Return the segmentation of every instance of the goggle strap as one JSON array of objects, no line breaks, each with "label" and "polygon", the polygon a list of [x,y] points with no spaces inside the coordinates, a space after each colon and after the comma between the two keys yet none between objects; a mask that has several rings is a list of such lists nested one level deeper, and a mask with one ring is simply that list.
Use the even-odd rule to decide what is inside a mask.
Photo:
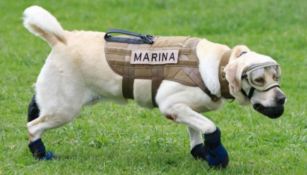
[{"label": "goggle strap", "polygon": [[242,89],[241,90],[242,94],[247,97],[247,96],[246,92]]},{"label": "goggle strap", "polygon": [[279,69],[279,65],[275,63],[270,62],[266,62],[268,63],[257,64],[249,66],[246,70],[242,71],[247,74],[249,72],[251,72],[257,69],[267,67],[273,66],[277,66]]},{"label": "goggle strap", "polygon": [[262,91],[264,92],[268,91],[273,88],[278,87],[280,87],[279,84],[275,84],[277,85],[274,85]]},{"label": "goggle strap", "polygon": [[245,72],[241,77],[241,79],[247,78],[247,74]]},{"label": "goggle strap", "polygon": [[[248,94],[242,89],[241,88],[241,92],[242,92],[244,96],[249,97],[247,98],[251,99],[254,93],[255,89],[256,88],[252,87],[251,88]],[[271,89],[277,87],[281,87],[279,85],[276,85],[272,86],[267,89],[261,92],[265,92],[270,90]]]},{"label": "goggle strap", "polygon": [[250,99],[251,99],[254,93],[255,89],[254,87],[250,87],[252,88],[250,89],[248,95],[242,88],[241,91],[243,94],[245,96]]},{"label": "goggle strap", "polygon": [[254,86],[253,88],[252,86],[249,92],[248,97],[250,99],[251,99],[255,90]]}]

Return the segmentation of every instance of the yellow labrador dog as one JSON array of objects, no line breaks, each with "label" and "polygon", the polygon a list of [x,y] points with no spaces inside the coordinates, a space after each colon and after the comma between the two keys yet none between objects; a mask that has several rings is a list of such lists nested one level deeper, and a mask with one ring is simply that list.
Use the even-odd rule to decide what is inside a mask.
[{"label": "yellow labrador dog", "polygon": [[[227,152],[221,141],[221,132],[212,121],[201,114],[203,112],[215,110],[221,107],[227,98],[222,92],[224,83],[220,79],[220,64],[227,51],[227,62],[221,71],[227,84],[226,89],[232,98],[242,104],[252,104],[255,110],[271,118],[276,118],[282,115],[286,98],[279,86],[280,70],[279,66],[271,57],[251,51],[248,47],[241,45],[230,48],[228,46],[211,42],[202,38],[195,47],[198,64],[197,69],[200,73],[201,80],[206,87],[206,92],[199,87],[192,86],[169,80],[163,80],[160,85],[154,98],[161,113],[175,122],[185,124],[189,129],[191,153],[195,158],[206,160],[211,167],[226,167],[229,161]],[[29,106],[27,126],[30,140],[29,147],[34,157],[38,159],[52,159],[52,153],[47,151],[40,137],[45,130],[61,126],[73,120],[83,106],[98,99],[126,100],[123,96],[123,77],[112,70],[107,62],[104,49],[106,44],[104,39],[105,33],[85,31],[68,31],[63,29],[57,19],[44,9],[37,6],[31,6],[24,11],[24,25],[30,32],[46,41],[52,49],[37,79],[35,86],[35,94]],[[150,104],[152,99],[151,94],[150,80],[137,79],[134,83],[134,89],[133,94],[135,101],[141,105]]]}]

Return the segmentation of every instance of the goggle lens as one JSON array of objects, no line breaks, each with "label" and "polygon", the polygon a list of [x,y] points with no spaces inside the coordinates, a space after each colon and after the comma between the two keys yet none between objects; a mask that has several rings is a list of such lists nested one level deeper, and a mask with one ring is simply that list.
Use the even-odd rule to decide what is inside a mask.
[{"label": "goggle lens", "polygon": [[279,80],[281,72],[279,67],[277,64],[273,63],[265,63],[267,64],[258,65],[254,65],[247,69],[243,75],[242,78],[246,78],[250,85],[256,89],[260,91],[264,91],[268,90],[273,87],[278,86],[279,86]]}]

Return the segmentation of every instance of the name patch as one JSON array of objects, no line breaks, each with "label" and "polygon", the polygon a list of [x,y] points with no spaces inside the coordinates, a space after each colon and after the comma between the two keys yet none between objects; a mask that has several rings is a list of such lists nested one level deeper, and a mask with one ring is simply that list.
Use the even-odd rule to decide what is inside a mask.
[{"label": "name patch", "polygon": [[130,64],[150,64],[154,65],[159,64],[174,64],[178,63],[178,50],[132,50],[130,62]]}]

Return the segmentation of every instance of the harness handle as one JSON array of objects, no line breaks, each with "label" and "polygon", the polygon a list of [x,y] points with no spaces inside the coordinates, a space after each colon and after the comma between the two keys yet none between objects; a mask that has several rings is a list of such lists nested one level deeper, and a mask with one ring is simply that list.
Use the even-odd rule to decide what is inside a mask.
[{"label": "harness handle", "polygon": [[[106,41],[113,42],[125,43],[134,44],[153,44],[154,42],[154,37],[151,35],[145,34],[147,35],[137,33],[124,30],[118,29],[109,29],[105,35],[104,38]],[[132,37],[128,37],[112,36],[112,34],[121,34],[129,36],[134,36]]]}]

